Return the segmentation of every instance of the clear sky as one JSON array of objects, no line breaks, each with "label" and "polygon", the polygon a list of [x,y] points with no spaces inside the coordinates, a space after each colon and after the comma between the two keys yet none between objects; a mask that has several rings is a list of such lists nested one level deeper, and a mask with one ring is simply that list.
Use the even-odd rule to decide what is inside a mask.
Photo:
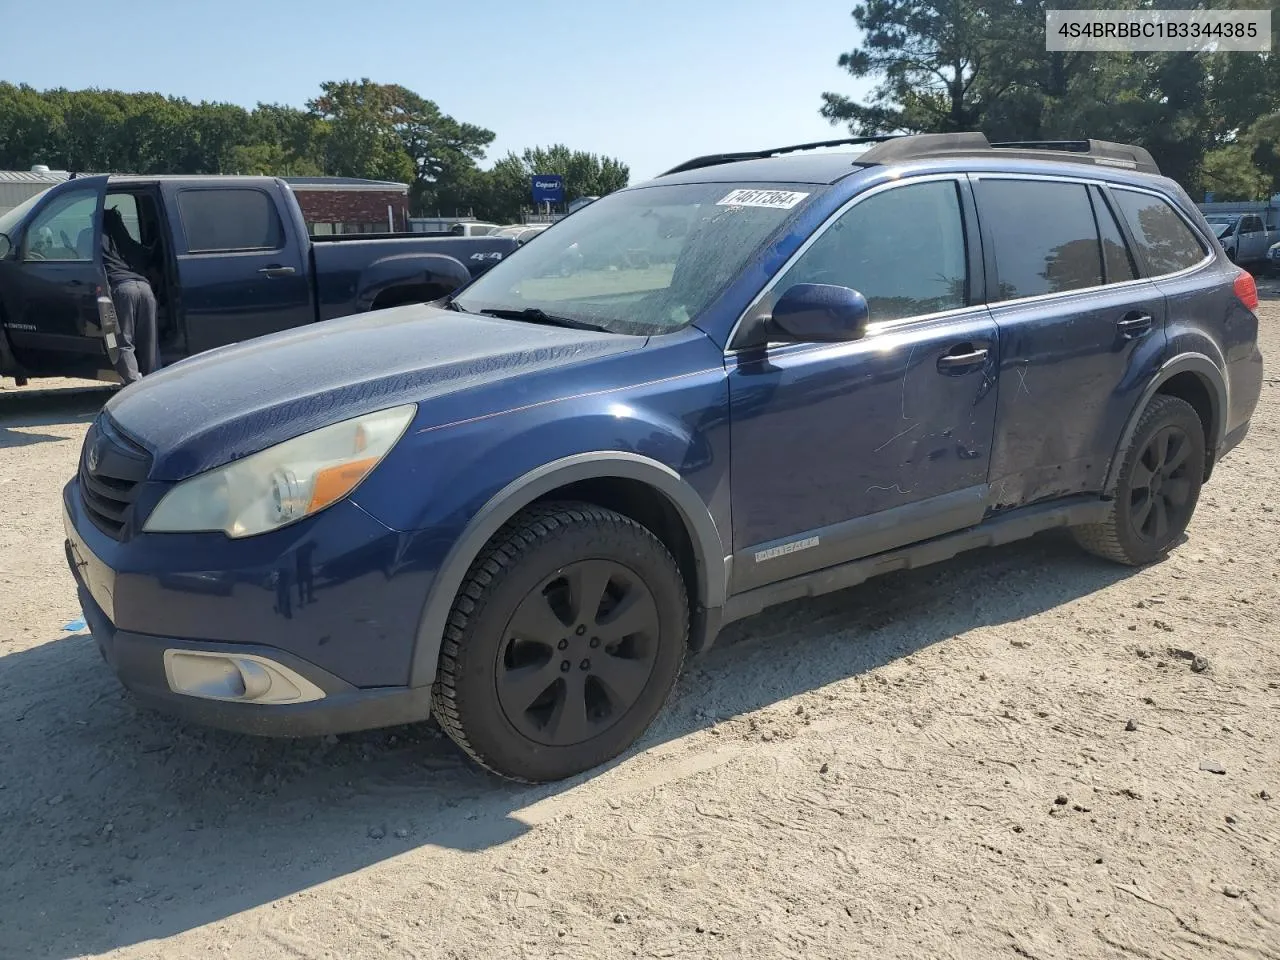
[{"label": "clear sky", "polygon": [[848,135],[844,127],[831,127],[818,113],[824,90],[861,94],[867,88],[836,66],[837,57],[857,44],[851,0],[376,0],[123,0],[111,5],[80,0],[46,3],[0,0],[0,79],[36,87],[99,88],[158,92],[199,100],[227,101],[250,107],[260,101],[303,106],[325,80],[360,79],[401,84],[438,103],[447,114],[497,132],[489,160],[526,147],[554,143],[618,157],[630,165],[634,183],[690,157],[706,153],[774,146]]}]

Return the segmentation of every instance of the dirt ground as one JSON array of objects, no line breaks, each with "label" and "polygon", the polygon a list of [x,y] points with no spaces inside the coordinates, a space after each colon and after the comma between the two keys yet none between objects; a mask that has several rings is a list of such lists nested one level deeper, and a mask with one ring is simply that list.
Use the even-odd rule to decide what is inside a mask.
[{"label": "dirt ground", "polygon": [[[74,466],[81,436],[105,392],[0,390],[0,957],[466,958],[765,957],[1280,958],[1280,497],[1280,378],[1270,369],[1251,435],[1214,474],[1186,541],[1161,565],[1134,572],[1085,557],[1058,534],[899,575],[737,624],[683,678],[672,703],[639,748],[605,771],[547,788],[514,787],[471,768],[432,725],[297,743],[257,740],[188,726],[138,708],[102,664],[88,637],[63,630],[79,614],[63,559],[57,491]],[[1262,307],[1264,354],[1280,358],[1280,292]]]}]

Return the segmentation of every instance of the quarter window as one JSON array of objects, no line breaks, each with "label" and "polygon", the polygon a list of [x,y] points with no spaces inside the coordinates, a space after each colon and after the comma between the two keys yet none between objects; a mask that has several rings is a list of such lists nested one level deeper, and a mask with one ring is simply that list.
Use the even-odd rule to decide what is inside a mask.
[{"label": "quarter window", "polygon": [[861,292],[869,304],[869,322],[882,322],[963,307],[968,301],[965,237],[956,182],[945,180],[896,187],[871,196],[851,208],[821,234],[772,289],[773,298],[799,283],[833,284],[849,287]]},{"label": "quarter window", "polygon": [[1142,254],[1151,275],[1156,276],[1172,273],[1194,266],[1205,258],[1206,250],[1191,229],[1166,200],[1154,195],[1113,187],[1112,192]]},{"label": "quarter window", "polygon": [[1098,188],[1094,188],[1091,193],[1094,205],[1094,211],[1101,239],[1106,283],[1114,283],[1136,279],[1137,273],[1117,222],[1113,214]]},{"label": "quarter window", "polygon": [[188,249],[191,253],[280,249],[283,244],[283,229],[273,201],[265,192],[249,189],[185,190],[178,195],[178,205],[187,239]]},{"label": "quarter window", "polygon": [[1103,281],[1100,241],[1086,187],[1082,184],[1030,180],[982,179],[977,183],[981,213],[993,238],[998,286],[990,300],[1000,301],[1099,286]]}]

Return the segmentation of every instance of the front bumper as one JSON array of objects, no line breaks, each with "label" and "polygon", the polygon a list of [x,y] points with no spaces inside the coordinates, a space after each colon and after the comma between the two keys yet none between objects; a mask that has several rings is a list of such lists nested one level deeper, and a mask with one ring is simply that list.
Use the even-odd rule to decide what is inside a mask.
[{"label": "front bumper", "polygon": [[[202,724],[249,733],[276,736],[308,736],[397,725],[426,719],[430,711],[430,686],[408,687],[418,621],[430,574],[407,560],[413,553],[402,534],[391,531],[350,503],[336,505],[284,538],[230,541],[220,535],[143,535],[121,542],[98,530],[86,516],[74,480],[64,489],[65,550],[85,618],[101,653],[123,684],[146,703]],[[187,693],[166,668],[166,651],[181,661],[183,653],[212,654],[226,664],[260,658],[324,693],[305,702],[255,703],[252,697],[212,699]]]},{"label": "front bumper", "polygon": [[[199,724],[249,734],[280,737],[307,737],[406,724],[425,720],[430,713],[430,687],[357,688],[311,664],[277,648],[256,645],[197,642],[118,631],[77,576],[78,594],[85,620],[103,658],[127,689],[148,706]],[[287,667],[324,691],[324,698],[303,703],[270,705],[209,700],[173,692],[169,685],[164,664],[165,650],[257,655]],[[67,543],[68,559],[74,572],[77,563]]]}]

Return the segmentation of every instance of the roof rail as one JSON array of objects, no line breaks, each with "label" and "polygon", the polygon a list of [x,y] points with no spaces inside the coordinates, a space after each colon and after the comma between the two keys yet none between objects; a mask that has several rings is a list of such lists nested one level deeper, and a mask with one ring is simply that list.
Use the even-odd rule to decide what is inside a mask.
[{"label": "roof rail", "polygon": [[762,150],[708,155],[694,158],[678,165],[659,175],[664,176],[721,164],[754,159],[763,159],[781,154],[827,147],[880,143],[897,138],[891,135],[845,138],[800,144]]},{"label": "roof rail", "polygon": [[872,147],[858,157],[858,163],[878,165],[920,159],[953,156],[973,156],[998,151],[1003,155],[1022,159],[1055,160],[1129,169],[1156,174],[1161,173],[1150,153],[1142,147],[1099,140],[1049,141],[1013,141],[990,143],[982,132],[923,134],[895,138]]}]

